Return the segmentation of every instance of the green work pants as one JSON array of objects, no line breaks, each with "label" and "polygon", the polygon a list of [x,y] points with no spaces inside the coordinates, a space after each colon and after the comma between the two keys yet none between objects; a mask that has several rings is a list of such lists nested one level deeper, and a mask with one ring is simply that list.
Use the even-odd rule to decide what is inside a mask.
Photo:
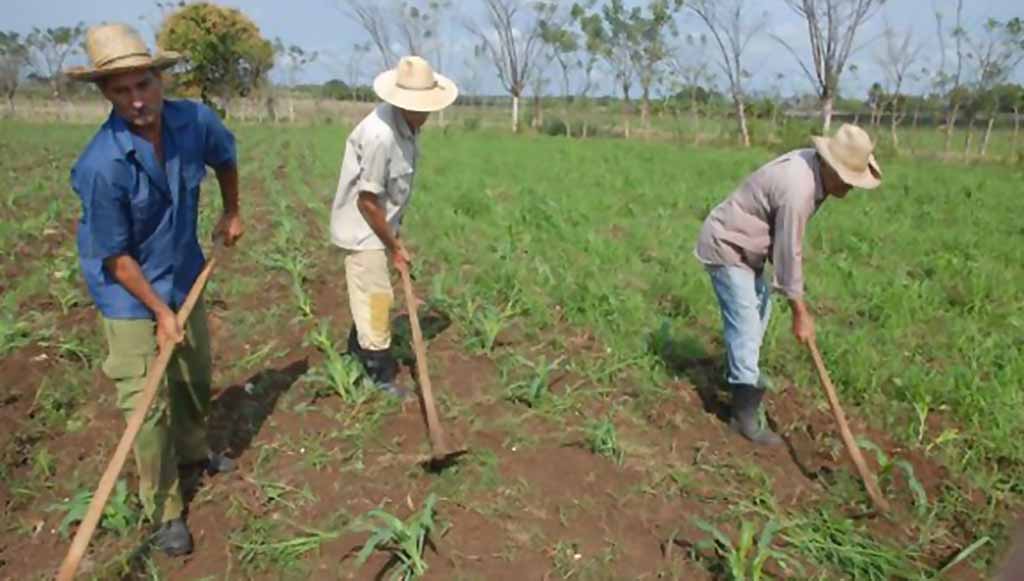
[{"label": "green work pants", "polygon": [[[157,524],[181,517],[184,508],[177,466],[206,460],[209,451],[206,428],[206,419],[210,409],[211,361],[209,333],[204,305],[200,299],[185,326],[185,341],[176,347],[151,408],[134,443],[134,453],[139,479],[139,492],[146,514]],[[118,406],[129,417],[141,397],[147,373],[157,354],[155,321],[145,319],[104,319],[102,323],[109,351],[103,367],[104,374],[116,383]]]}]

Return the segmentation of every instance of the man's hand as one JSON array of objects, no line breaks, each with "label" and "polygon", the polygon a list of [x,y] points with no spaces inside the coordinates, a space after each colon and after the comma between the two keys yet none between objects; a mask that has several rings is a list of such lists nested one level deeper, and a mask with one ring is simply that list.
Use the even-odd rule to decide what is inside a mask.
[{"label": "man's hand", "polygon": [[395,244],[390,253],[391,254],[392,262],[396,269],[403,270],[408,270],[412,261],[412,256],[400,240],[395,240]]},{"label": "man's hand", "polygon": [[218,236],[222,239],[225,246],[229,247],[233,246],[244,233],[244,226],[240,214],[236,212],[225,212],[220,219],[214,230],[213,236],[215,240]]},{"label": "man's hand", "polygon": [[156,314],[157,330],[157,341],[160,349],[183,342],[184,338],[184,333],[181,327],[178,323],[175,313],[170,309],[165,307]]},{"label": "man's hand", "polygon": [[815,339],[814,320],[802,299],[792,299],[790,302],[792,309],[792,331],[797,341],[803,344],[809,344]]}]

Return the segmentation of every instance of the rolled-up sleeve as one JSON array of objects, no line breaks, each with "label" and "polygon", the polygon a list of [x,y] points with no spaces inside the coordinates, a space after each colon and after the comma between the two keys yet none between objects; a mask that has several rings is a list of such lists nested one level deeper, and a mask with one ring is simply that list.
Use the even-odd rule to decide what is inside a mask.
[{"label": "rolled-up sleeve", "polygon": [[374,139],[360,148],[359,157],[359,175],[355,187],[355,192],[367,192],[378,196],[385,191],[388,177],[389,155],[390,149],[385,139]]},{"label": "rolled-up sleeve", "polygon": [[203,147],[205,164],[216,169],[237,165],[237,158],[235,137],[213,110],[204,105],[199,105],[199,119],[204,128],[204,140]]},{"label": "rolled-up sleeve", "polygon": [[802,263],[802,246],[806,225],[814,210],[814,200],[813,195],[793,197],[776,210],[774,225],[773,248],[774,278],[773,285],[775,289],[791,299],[802,298],[804,291],[804,281]]},{"label": "rolled-up sleeve", "polygon": [[83,244],[81,250],[83,257],[101,260],[129,252],[132,244],[132,229],[130,203],[125,190],[116,186],[101,172],[89,169],[74,168],[72,172],[71,179],[73,188],[81,199],[83,212],[80,226]]}]

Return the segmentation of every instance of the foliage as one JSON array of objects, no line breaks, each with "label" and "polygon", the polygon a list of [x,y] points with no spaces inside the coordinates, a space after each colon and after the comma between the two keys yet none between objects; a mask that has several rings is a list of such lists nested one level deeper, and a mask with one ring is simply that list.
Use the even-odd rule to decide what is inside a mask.
[{"label": "foliage", "polygon": [[274,64],[274,49],[272,44],[262,36],[258,27],[239,10],[202,2],[186,5],[165,18],[156,41],[164,50],[180,52],[188,56],[189,61],[184,71],[175,77],[176,82],[189,94],[198,95],[206,104],[213,105],[214,96],[228,101],[231,97],[248,95],[262,83]]},{"label": "foliage", "polygon": [[372,533],[358,555],[356,564],[363,565],[375,551],[382,550],[390,554],[399,564],[392,578],[406,580],[417,578],[425,574],[428,568],[423,554],[425,546],[429,543],[429,536],[435,527],[435,505],[437,498],[431,493],[425,500],[421,509],[404,521],[388,512],[379,508],[369,511],[355,528]]},{"label": "foliage", "polygon": [[73,26],[62,26],[42,29],[37,27],[27,36],[25,43],[29,50],[28,55],[30,65],[38,76],[49,81],[54,98],[63,98],[65,81],[63,72],[66,60],[80,50],[80,45],[86,30],[85,24],[81,22]]},{"label": "foliage", "polygon": [[[98,528],[122,536],[140,524],[141,513],[136,506],[134,496],[128,492],[126,481],[121,478],[116,484],[104,508]],[[83,490],[64,502],[50,506],[50,510],[64,512],[65,516],[58,527],[58,531],[64,538],[68,537],[70,525],[83,521],[93,497],[93,492],[89,490]]]}]

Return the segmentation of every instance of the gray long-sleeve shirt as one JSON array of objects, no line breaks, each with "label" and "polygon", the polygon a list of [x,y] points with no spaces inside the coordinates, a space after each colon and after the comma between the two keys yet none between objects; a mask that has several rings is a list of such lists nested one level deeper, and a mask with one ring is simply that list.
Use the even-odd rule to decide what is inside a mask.
[{"label": "gray long-sleeve shirt", "polygon": [[712,210],[705,221],[695,249],[696,257],[705,265],[744,265],[759,272],[767,259],[774,264],[773,288],[791,298],[802,298],[803,292],[802,245],[806,224],[825,198],[820,172],[820,161],[813,148],[790,151],[764,165],[749,176],[745,182],[724,201]]}]

